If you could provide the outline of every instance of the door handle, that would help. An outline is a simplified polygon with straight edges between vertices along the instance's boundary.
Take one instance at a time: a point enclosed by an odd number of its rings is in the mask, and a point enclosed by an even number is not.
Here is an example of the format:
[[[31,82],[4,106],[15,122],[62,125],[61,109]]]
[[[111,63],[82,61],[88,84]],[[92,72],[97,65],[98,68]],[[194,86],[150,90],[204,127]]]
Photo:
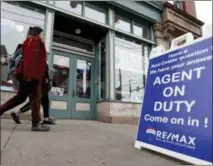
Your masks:
[[[75,89],[73,89],[73,97],[75,97]]]

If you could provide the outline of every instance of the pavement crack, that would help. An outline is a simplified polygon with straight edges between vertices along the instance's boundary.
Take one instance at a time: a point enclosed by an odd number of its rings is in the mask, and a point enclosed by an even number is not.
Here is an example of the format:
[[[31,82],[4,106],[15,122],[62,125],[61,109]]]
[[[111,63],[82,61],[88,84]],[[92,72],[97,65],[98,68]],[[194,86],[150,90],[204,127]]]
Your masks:
[[[12,137],[13,134],[15,130],[17,125],[16,124],[13,128],[11,133],[6,141],[6,142],[3,147],[1,151],[1,156],[2,156],[5,149],[9,142]]]

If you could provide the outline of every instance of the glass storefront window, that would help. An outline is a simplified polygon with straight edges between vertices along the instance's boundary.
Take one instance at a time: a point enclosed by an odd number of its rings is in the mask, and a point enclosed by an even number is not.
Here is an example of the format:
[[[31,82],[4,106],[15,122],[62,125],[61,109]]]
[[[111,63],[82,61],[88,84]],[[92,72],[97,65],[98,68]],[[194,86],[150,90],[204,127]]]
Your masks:
[[[14,52],[18,44],[23,42],[25,40],[28,30],[30,26],[39,26],[43,28],[44,28],[45,16],[45,14],[41,12],[40,13],[38,9],[33,9],[26,7],[22,7],[21,5],[17,6],[17,5],[11,3],[1,2],[1,68],[1,81],[6,81],[11,78],[6,77],[8,76],[8,62],[9,58]]]
[[[68,95],[69,79],[70,63],[70,59],[67,57],[56,55],[54,55],[53,66],[54,71],[53,76],[52,87],[51,91],[51,95],[58,96],[63,96]]]
[[[168,2],[173,5],[174,5],[174,1],[166,1]]]
[[[64,10],[72,12],[76,14],[82,15],[82,1],[55,1],[55,6],[59,8],[64,9]]]
[[[114,27],[121,30],[126,31],[124,32],[129,32],[130,34],[131,30],[131,20],[129,20],[120,16],[116,15],[115,16],[114,23]]]
[[[107,11],[101,8],[88,3],[86,3],[85,10],[85,17],[86,17],[99,22],[102,23],[106,24],[106,21]]]
[[[142,99],[144,94],[144,80],[143,57],[143,53],[142,44],[138,44],[116,37],[115,40],[115,64],[116,86],[116,100],[124,101],[129,102],[141,102]]]
[[[149,28],[144,26],[137,23],[134,23],[133,28],[133,33],[134,35],[148,39],[149,39]]]
[[[183,1],[166,1],[180,9],[183,9],[182,2]]]
[[[54,5],[55,1],[48,1],[49,4]]]
[[[91,73],[92,75],[91,70],[91,63],[87,61],[83,60],[77,60],[77,64],[76,79],[77,77],[76,86],[76,96],[80,98],[85,98],[89,99],[91,96]]]

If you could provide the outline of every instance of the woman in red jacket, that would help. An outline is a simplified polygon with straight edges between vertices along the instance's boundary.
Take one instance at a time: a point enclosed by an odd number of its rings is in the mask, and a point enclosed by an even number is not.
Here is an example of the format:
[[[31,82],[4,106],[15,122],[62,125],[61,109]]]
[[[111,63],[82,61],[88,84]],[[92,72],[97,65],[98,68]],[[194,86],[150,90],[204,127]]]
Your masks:
[[[24,61],[23,66],[23,79],[27,84],[29,86],[27,86],[29,94],[30,101],[32,114],[32,131],[49,131],[50,129],[48,126],[44,126],[40,123],[41,119],[40,110],[40,104],[41,88],[41,84],[42,80],[45,75],[46,52],[45,43],[44,45],[43,36],[43,30],[39,27],[33,27],[31,30],[31,36],[26,39],[23,44],[23,57]]]
[[[46,52],[45,46],[43,40],[43,30],[39,27],[34,27],[29,29],[29,32],[27,38],[24,42],[22,46],[23,61],[16,69],[15,73],[17,73],[19,84],[19,89],[16,95],[12,98],[2,105],[0,107],[0,116],[1,116],[7,111],[17,106],[25,101],[28,96],[30,98],[30,102],[32,114],[32,126],[31,130],[34,131],[49,131],[51,127],[47,126],[44,126],[41,122],[40,124],[41,119],[40,112],[40,105],[41,85],[41,81],[45,74]]]

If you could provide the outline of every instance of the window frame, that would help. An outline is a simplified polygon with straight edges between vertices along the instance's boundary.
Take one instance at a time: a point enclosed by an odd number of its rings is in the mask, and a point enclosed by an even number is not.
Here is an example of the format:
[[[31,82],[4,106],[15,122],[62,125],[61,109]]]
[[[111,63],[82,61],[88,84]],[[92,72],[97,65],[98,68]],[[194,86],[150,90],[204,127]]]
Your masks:
[[[181,1],[174,1],[174,6],[182,10],[183,10],[183,2]],[[179,5],[181,6],[178,6]]]
[[[74,12],[73,13],[72,8],[69,4],[70,10],[60,7],[56,5],[56,2],[62,2],[60,1],[54,1],[54,4],[51,5],[53,5],[57,8],[62,10],[65,11],[69,12],[71,14],[80,15],[78,16],[83,16],[84,6],[84,1],[79,1],[79,2],[81,5],[81,12],[80,13]],[[72,2],[70,1],[65,1],[68,2]],[[75,2],[77,1],[72,1]]]
[[[132,34],[132,20],[131,19],[127,17],[127,18],[124,16],[115,12],[114,15],[114,17],[113,28],[117,29],[126,33],[128,33]],[[116,19],[116,15],[117,16],[122,20],[130,24],[129,25],[130,30],[129,28],[130,31],[126,31],[122,29],[118,28],[115,27],[116,21],[115,23]]]
[[[84,17],[92,20],[105,25],[109,25],[109,16],[108,11],[109,7],[103,7],[103,5],[97,4],[94,3],[96,2],[84,1],[83,2],[83,12],[82,16]],[[103,23],[97,20],[93,19],[89,17],[86,17],[86,7],[90,8],[94,10],[97,9],[97,11],[105,14],[105,18],[104,22],[106,23]]]
[[[132,30],[133,35],[134,35],[150,40],[151,39],[151,35],[150,32],[151,28],[140,23],[135,21],[133,21]],[[142,31],[142,36],[140,36],[134,33],[134,26],[136,26],[142,28],[143,32]],[[146,29],[148,34],[147,37],[144,37],[144,29]]]
[[[184,9],[183,6],[183,1],[169,1],[167,2],[178,8],[179,9],[183,10]],[[181,5],[179,6],[179,8],[177,4]]]
[[[114,18],[113,27],[117,32],[117,30],[122,32],[127,33],[134,36],[134,37],[147,40],[152,41],[151,38],[152,40],[151,27],[152,23],[136,15],[130,14],[132,15],[129,15],[123,11],[115,11],[114,14]],[[115,21],[116,15],[120,17],[126,19],[124,20],[129,20],[130,26],[130,32],[125,31],[115,27],[114,23]],[[147,28],[148,35],[146,39],[144,36],[141,36],[134,34],[134,25],[137,24],[143,26],[141,27]]]

